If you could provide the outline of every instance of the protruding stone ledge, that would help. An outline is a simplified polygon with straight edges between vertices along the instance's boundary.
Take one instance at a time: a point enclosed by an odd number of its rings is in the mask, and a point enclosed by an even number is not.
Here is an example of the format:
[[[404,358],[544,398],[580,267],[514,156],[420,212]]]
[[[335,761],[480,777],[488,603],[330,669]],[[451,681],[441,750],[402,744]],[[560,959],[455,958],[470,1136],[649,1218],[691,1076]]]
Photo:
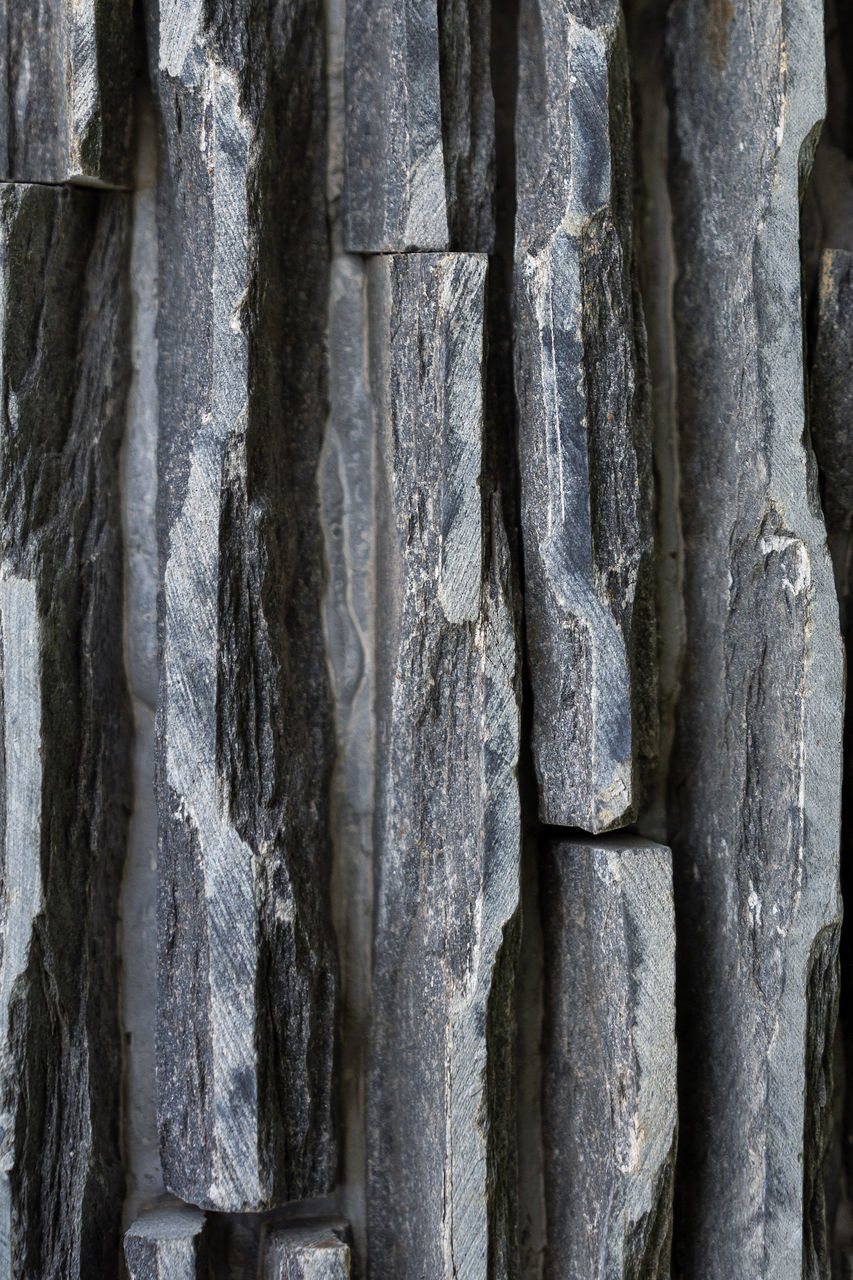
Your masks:
[[[205,1215],[199,1210],[186,1206],[170,1206],[149,1210],[137,1219],[126,1233],[124,1239],[124,1253],[130,1280],[208,1280],[207,1254],[205,1238]]]

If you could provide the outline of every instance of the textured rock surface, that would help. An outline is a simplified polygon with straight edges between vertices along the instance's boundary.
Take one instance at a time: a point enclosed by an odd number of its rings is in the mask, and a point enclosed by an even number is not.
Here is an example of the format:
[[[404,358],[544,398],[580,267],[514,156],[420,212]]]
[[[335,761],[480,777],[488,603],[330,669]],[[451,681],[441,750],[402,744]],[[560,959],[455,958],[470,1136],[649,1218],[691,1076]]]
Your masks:
[[[116,922],[129,800],[129,707],[125,688],[120,620],[122,591],[119,489],[119,454],[128,378],[128,206],[122,198],[41,186],[0,186],[0,502],[0,605],[3,745],[0,1000],[0,1274],[31,1280],[62,1280],[114,1274],[118,1264],[123,1177],[119,1154],[120,1062]]]
[[[332,1222],[325,1224],[298,1226],[270,1231],[265,1239],[263,1263],[263,1280],[350,1280],[350,1250],[346,1240],[346,1228]]]
[[[514,1127],[510,1068],[494,1036],[489,1013],[497,1003],[505,1014],[519,894],[519,803],[516,777],[519,725],[516,643],[508,599],[508,560],[497,502],[488,507],[481,492],[483,339],[485,259],[471,255],[413,255],[376,258],[368,264],[371,384],[378,421],[375,511],[377,515],[376,779],[374,961],[367,1085],[369,1275],[409,1280],[505,1274],[509,1207],[495,1154],[503,1126]]]
[[[364,1248],[364,1062],[369,1020],[372,903],[373,739],[374,564],[373,489],[375,430],[370,394],[366,342],[366,267],[361,257],[337,257],[332,268],[329,332],[330,358],[330,413],[319,473],[319,484],[327,564],[324,610],[326,645],[334,697],[338,749],[331,794],[331,816],[334,851],[333,897],[335,930],[341,959],[340,1076],[343,1139],[341,1206],[353,1223],[357,1244]]]
[[[208,1272],[204,1232],[205,1222],[204,1214],[195,1209],[183,1207],[168,1207],[150,1210],[135,1221],[124,1237],[124,1254],[130,1280],[207,1280]]]
[[[541,890],[545,972],[543,1124],[547,1223],[546,1280],[569,1276],[574,1280],[663,1280],[669,1276],[676,1121],[675,980],[671,854],[666,847],[630,838],[613,837],[596,841],[558,841],[546,847]]]
[[[673,233],[679,273],[675,294],[686,633],[670,796],[679,945],[679,1161],[676,1210],[676,1268],[697,1280],[733,1274],[792,1279],[804,1274],[803,1234],[821,1235],[804,1192],[824,1140],[811,1102],[833,1017],[838,918],[837,867],[842,685],[838,614],[811,459],[803,447],[804,423],[798,193],[810,163],[814,127],[822,114],[822,8],[811,0],[781,7],[773,0],[712,6],[686,0],[672,8],[668,36],[671,72]]]
[[[345,67],[346,136],[345,145],[344,226],[345,247],[353,252],[456,249],[471,252],[490,252],[494,236],[494,109],[490,76],[491,0],[354,0],[347,5]]]
[[[532,745],[543,821],[598,832],[631,822],[654,759],[656,733],[650,443],[643,377],[643,334],[632,297],[630,117],[625,39],[618,0],[591,6],[581,2],[559,7],[523,0],[520,12],[514,329],[527,649],[533,700]]]
[[[160,11],[159,94],[167,147],[160,217],[162,274],[160,315],[162,635],[161,695],[158,716],[158,787],[161,825],[159,1077],[161,1146],[167,1187],[203,1207],[240,1211],[330,1190],[336,1165],[332,1070],[337,980],[329,901],[328,788],[334,748],[322,629],[322,544],[315,476],[325,420],[325,339],[328,256],[325,222],[325,94],[322,11],[308,2],[264,8],[179,6]]]
[[[131,169],[133,0],[0,0],[0,65],[3,75],[0,91],[0,180],[58,183],[68,180],[124,186],[129,182]]]

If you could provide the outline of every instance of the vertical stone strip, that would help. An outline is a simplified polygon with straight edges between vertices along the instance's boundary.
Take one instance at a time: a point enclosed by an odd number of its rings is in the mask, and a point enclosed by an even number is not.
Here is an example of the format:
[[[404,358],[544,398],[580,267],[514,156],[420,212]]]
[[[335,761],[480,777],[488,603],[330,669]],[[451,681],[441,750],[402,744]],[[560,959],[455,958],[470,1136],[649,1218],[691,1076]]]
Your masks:
[[[344,237],[347,250],[365,253],[455,249],[472,252],[490,252],[494,237],[494,109],[490,78],[491,0],[355,0],[347,6],[345,64],[346,135],[345,140]]]
[[[817,0],[709,5],[681,0],[670,11],[673,230],[677,263],[676,320],[686,636],[671,785],[679,940],[680,1131],[675,1243],[678,1268],[697,1280],[733,1273],[793,1280],[803,1269],[804,1169],[813,1169],[816,1135],[803,1110],[806,1063],[822,1059],[827,1020],[808,1009],[829,996],[819,974],[832,974],[826,932],[837,929],[842,667],[837,605],[811,459],[806,452],[799,251],[799,193],[811,161],[813,131],[823,112],[822,11]]]
[[[90,185],[125,186],[130,183],[133,73],[133,0],[0,0],[0,66],[4,70],[0,97],[0,180],[53,183],[77,181]]]
[[[119,1157],[120,1060],[116,924],[129,802],[129,719],[121,640],[122,575],[119,460],[128,378],[128,207],[122,198],[44,186],[4,185],[0,187],[0,622],[2,630],[2,950],[0,980],[0,1270],[4,1275],[62,1280],[113,1274],[118,1264],[123,1177]]]
[[[669,1277],[676,1122],[674,967],[674,928],[670,850],[626,836],[594,841],[558,841],[546,847],[542,880],[545,986],[543,1124],[547,1223],[546,1280],[572,1275],[573,1280],[664,1280]]]
[[[325,97],[322,12],[307,2],[297,9],[273,4],[260,24],[242,11],[196,15],[194,26],[160,15],[160,95],[167,146],[160,220],[162,260],[170,262],[170,279],[163,282],[160,339],[161,452],[162,662],[158,736],[158,787],[161,825],[159,1078],[161,1145],[167,1187],[194,1204],[238,1212],[330,1190],[336,1162],[332,1090],[337,975],[330,916],[327,790],[334,748],[322,635],[322,544],[315,478],[325,417],[324,331],[328,264],[323,186]],[[244,45],[251,27],[254,55],[247,59]]]
[[[505,1190],[487,1169],[494,1126],[515,1123],[510,1092],[490,1092],[489,1002],[496,994],[502,949],[518,908],[520,827],[516,772],[519,733],[518,672],[515,635],[508,602],[508,556],[496,502],[490,511],[481,494],[485,259],[472,255],[412,255],[375,258],[368,265],[371,383],[377,418],[376,522],[377,542],[375,894],[374,959],[367,1089],[369,1273],[373,1278],[480,1277],[505,1254]]]
[[[204,1214],[195,1209],[169,1206],[148,1211],[133,1223],[124,1238],[124,1252],[129,1280],[208,1280],[208,1272]]]
[[[519,38],[514,335],[527,648],[533,699],[532,745],[543,821],[598,832],[632,821],[654,760],[657,730],[651,515],[650,441],[643,374],[644,334],[634,306],[632,281],[631,134],[624,27],[618,0],[553,6],[522,0]]]
[[[320,1223],[272,1230],[267,1234],[264,1244],[262,1271],[263,1280],[350,1280],[351,1271],[349,1246],[346,1241],[346,1228],[333,1223]]]

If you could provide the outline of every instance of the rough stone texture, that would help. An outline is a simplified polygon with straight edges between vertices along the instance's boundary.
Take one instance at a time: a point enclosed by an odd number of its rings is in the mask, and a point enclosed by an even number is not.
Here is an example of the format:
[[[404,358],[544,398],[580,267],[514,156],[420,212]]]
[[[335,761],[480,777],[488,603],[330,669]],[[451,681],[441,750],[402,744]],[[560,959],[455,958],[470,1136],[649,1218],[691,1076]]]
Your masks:
[[[344,235],[347,250],[366,253],[454,249],[471,252],[490,252],[494,237],[494,108],[490,76],[491,0],[353,0],[347,5],[345,61],[345,136]]]
[[[129,800],[129,707],[124,678],[121,627],[122,573],[119,488],[119,454],[127,389],[129,207],[123,198],[42,186],[2,186],[0,192],[0,609],[2,673],[2,889],[0,903],[0,1274],[22,1280],[74,1280],[114,1274],[118,1265],[123,1178],[119,1154],[120,1060],[116,923]]]
[[[328,255],[325,215],[323,12],[312,1],[208,7],[199,2],[162,8],[159,29],[159,97],[166,143],[160,212],[162,277],[160,314],[162,655],[158,734],[158,789],[160,813],[160,927],[159,1114],[164,1175],[169,1190],[204,1207],[239,1212],[330,1190],[337,1168],[332,1079],[337,980],[329,901],[328,790],[334,747],[322,628],[322,546],[316,476],[325,418],[325,337]]]
[[[98,185],[127,185],[131,174],[133,0],[0,0],[0,65],[4,75],[0,92],[0,180],[54,183],[69,181]]]
[[[340,256],[332,267],[329,331],[330,367],[330,413],[319,473],[320,498],[326,549],[326,590],[324,608],[327,653],[335,703],[337,755],[330,800],[334,855],[333,894],[334,923],[341,961],[340,1074],[343,1143],[341,1177],[341,1207],[352,1222],[357,1246],[364,1250],[364,1062],[369,1020],[373,855],[373,700],[374,600],[373,519],[375,427],[370,396],[366,341],[366,266],[360,257]]]
[[[520,819],[516,770],[519,742],[518,663],[508,596],[508,558],[498,505],[481,494],[483,345],[485,258],[472,255],[412,255],[375,258],[367,265],[371,385],[377,418],[376,522],[377,611],[374,967],[366,1092],[368,1165],[368,1271],[373,1280],[452,1280],[505,1274],[511,1229],[500,1143],[514,1124],[507,1011],[519,894]],[[504,1038],[495,1039],[492,1012],[499,1005]]]
[[[853,220],[851,216],[849,247],[827,247],[821,253],[815,310],[814,341],[811,353],[811,397],[810,420],[814,445],[820,469],[823,510],[829,534],[850,533],[853,526],[853,452],[850,447],[853,428]]]
[[[346,1240],[346,1227],[334,1222],[273,1230],[268,1233],[264,1245],[263,1280],[349,1280],[351,1274],[349,1245]]]
[[[675,297],[686,634],[670,793],[679,949],[679,1148],[676,1201],[675,1268],[695,1280],[734,1274],[790,1280],[805,1273],[804,1233],[818,1239],[821,1225],[808,1219],[820,1206],[803,1198],[824,1140],[813,1102],[834,1004],[837,933],[842,666],[837,607],[811,457],[806,453],[799,252],[799,197],[822,112],[822,13],[816,1],[736,0],[724,5],[682,0],[671,9],[668,35],[672,129],[671,183],[678,278]]]
[[[541,888],[545,984],[543,1036],[544,1068],[542,1120],[545,1155],[545,1192],[547,1217],[546,1280],[669,1280],[676,1122],[675,972],[671,853],[666,847],[630,838],[613,837],[596,841],[568,840],[546,845]]]
[[[149,1210],[135,1221],[124,1237],[124,1251],[129,1280],[207,1280],[208,1272],[204,1214],[198,1210],[186,1207],[171,1206]]]
[[[558,7],[522,0],[520,12],[514,330],[527,650],[533,701],[532,749],[538,778],[542,821],[598,832],[632,821],[653,763],[656,735],[650,440],[644,381],[644,335],[632,294],[631,139],[625,37],[618,0],[589,4],[581,0]]]

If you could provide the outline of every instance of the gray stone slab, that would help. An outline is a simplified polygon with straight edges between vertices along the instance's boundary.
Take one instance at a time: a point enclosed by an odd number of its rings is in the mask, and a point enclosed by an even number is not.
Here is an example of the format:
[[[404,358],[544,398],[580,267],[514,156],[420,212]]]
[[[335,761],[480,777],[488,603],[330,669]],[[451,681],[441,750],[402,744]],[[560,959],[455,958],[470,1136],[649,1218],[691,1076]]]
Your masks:
[[[679,1167],[675,1246],[676,1270],[700,1280],[732,1274],[792,1280],[804,1272],[805,1175],[813,1180],[824,1139],[812,1102],[834,1017],[843,677],[838,612],[812,460],[806,450],[799,244],[799,199],[824,106],[822,6],[810,0],[792,6],[742,0],[712,9],[691,0],[672,7],[668,32],[671,104],[673,232],[678,271],[675,304],[686,634],[670,789],[679,944]]]
[[[162,642],[157,779],[160,820],[160,996],[158,1066],[161,1149],[166,1185],[174,1194],[205,1207],[241,1212],[331,1190],[337,1162],[332,1077],[338,975],[329,902],[328,790],[335,745],[322,628],[323,549],[316,476],[326,414],[325,328],[328,291],[328,248],[325,215],[323,14],[314,3],[270,5],[263,22],[252,21],[243,5],[211,9],[199,2],[160,11],[159,93],[166,147],[161,183],[161,304],[159,325]]]
[[[346,1239],[346,1228],[337,1223],[330,1222],[271,1230],[267,1235],[264,1244],[263,1267],[263,1280],[349,1280],[351,1274],[350,1249]]]
[[[619,3],[544,5],[538,0],[522,0],[519,27],[514,335],[527,650],[533,701],[532,751],[538,778],[541,820],[597,833],[632,821],[654,764],[657,730],[651,503],[650,434],[643,369],[645,340],[632,286],[631,139],[625,38]]]
[[[200,1210],[184,1206],[169,1206],[150,1210],[142,1214],[124,1235],[124,1251],[129,1280],[207,1280],[207,1254],[205,1238],[205,1216]]]
[[[500,1144],[516,1123],[511,1086],[511,993],[519,892],[520,819],[516,770],[519,741],[519,690],[515,627],[509,605],[508,555],[497,501],[482,493],[484,258],[472,255],[403,255],[375,258],[367,265],[371,385],[377,421],[376,516],[376,765],[373,983],[366,1091],[367,1135],[368,1271],[375,1280],[486,1276],[487,1260],[503,1276],[510,1247],[511,1188],[493,1174]],[[491,1020],[499,1007],[500,1035]]]
[[[69,181],[92,185],[122,186],[129,185],[132,165],[133,0],[10,0],[0,0],[0,65],[4,68],[0,95],[0,180],[53,183]]]
[[[344,168],[344,240],[348,251],[367,253],[415,250],[491,251],[494,237],[494,110],[490,74],[491,6],[489,0],[353,0],[347,5],[344,66],[346,126]]]
[[[671,855],[667,847],[631,838],[556,841],[546,847],[540,892],[544,948],[543,1100],[542,1116],[547,1234],[545,1280],[571,1276],[573,1280],[668,1280],[676,1136],[675,947]]]
[[[0,939],[0,1274],[58,1280],[116,1274],[124,1183],[119,1150],[120,1072],[116,922],[130,798],[130,718],[122,655],[122,561],[119,457],[129,376],[129,206],[126,198],[45,186],[0,185],[0,437],[0,730],[2,734]]]

